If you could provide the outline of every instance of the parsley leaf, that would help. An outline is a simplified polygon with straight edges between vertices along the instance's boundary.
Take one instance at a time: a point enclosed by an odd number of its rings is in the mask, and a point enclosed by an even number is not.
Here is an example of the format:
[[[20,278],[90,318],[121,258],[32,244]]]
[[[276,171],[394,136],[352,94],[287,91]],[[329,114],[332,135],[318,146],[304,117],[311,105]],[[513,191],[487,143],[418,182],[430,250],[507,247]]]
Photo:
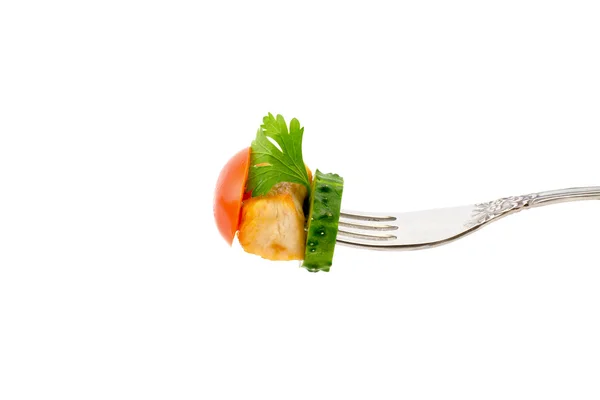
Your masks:
[[[263,118],[263,123],[258,130],[255,140],[251,143],[251,158],[246,190],[251,191],[253,197],[266,194],[276,184],[282,182],[291,182],[305,185],[310,194],[310,183],[302,155],[302,141],[304,128],[300,126],[299,121],[295,118],[290,121],[289,131],[284,119],[280,114],[275,117],[270,113]],[[272,143],[269,138],[273,139],[278,146]]]

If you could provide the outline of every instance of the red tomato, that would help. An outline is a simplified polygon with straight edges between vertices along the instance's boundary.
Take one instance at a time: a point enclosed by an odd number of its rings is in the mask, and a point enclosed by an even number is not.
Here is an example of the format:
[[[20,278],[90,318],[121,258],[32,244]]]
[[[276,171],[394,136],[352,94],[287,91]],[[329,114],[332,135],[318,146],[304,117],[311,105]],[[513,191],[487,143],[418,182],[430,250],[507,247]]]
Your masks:
[[[248,147],[240,151],[231,158],[224,166],[219,175],[215,190],[213,210],[216,224],[223,238],[231,245],[238,229],[241,208],[250,162],[250,148]]]

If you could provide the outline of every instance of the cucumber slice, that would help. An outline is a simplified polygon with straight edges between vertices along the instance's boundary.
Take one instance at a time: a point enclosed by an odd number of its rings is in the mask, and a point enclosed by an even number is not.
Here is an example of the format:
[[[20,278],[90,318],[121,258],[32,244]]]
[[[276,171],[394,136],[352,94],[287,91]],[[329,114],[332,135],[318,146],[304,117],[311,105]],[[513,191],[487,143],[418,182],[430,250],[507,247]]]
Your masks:
[[[341,202],[343,187],[343,178],[336,174],[323,174],[317,168],[312,185],[310,200],[310,208],[308,220],[307,235],[307,239],[304,262],[302,266],[312,272],[324,271],[328,272],[332,264],[335,244],[338,231],[338,224],[340,216]]]

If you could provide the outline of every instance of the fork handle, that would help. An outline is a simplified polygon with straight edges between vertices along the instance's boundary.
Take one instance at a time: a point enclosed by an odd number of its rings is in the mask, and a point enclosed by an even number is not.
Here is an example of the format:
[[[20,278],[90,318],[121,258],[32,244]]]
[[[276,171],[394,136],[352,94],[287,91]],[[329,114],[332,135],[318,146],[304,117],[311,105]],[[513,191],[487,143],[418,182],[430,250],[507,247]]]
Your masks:
[[[562,189],[542,192],[530,195],[531,199],[528,205],[530,207],[537,207],[566,202],[586,200],[600,200],[600,186],[595,186],[593,187],[583,187]]]

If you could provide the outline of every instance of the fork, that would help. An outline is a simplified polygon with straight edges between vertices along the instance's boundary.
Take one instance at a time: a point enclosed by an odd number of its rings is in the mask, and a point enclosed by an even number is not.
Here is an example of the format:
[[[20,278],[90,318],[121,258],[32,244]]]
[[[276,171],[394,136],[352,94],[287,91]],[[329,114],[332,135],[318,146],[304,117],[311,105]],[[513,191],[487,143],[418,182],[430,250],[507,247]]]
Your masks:
[[[470,205],[402,213],[367,213],[342,210],[339,222],[337,243],[350,246],[380,250],[412,250],[429,248],[449,243],[466,236],[495,221],[506,216],[526,209],[566,202],[585,200],[600,200],[600,186],[562,189],[502,198],[492,201]]]

